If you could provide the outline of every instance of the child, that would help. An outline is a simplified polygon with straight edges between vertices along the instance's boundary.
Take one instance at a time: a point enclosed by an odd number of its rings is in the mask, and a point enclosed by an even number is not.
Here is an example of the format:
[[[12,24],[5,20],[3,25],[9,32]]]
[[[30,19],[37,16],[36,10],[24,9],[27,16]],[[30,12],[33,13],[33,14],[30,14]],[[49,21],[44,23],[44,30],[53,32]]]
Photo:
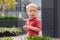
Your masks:
[[[29,18],[26,23],[23,27],[23,29],[27,31],[27,35],[30,36],[34,36],[35,35],[39,36],[39,32],[40,32],[42,28],[42,24],[38,17],[37,16],[38,10],[38,6],[35,4],[32,3],[26,6],[26,11],[29,17]]]

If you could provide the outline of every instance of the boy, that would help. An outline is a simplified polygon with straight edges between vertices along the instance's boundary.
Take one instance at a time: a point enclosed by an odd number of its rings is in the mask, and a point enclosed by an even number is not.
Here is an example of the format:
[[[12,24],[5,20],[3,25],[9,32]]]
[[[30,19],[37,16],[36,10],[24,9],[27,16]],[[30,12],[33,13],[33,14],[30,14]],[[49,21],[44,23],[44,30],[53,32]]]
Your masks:
[[[32,3],[26,6],[26,11],[29,17],[29,18],[26,23],[23,27],[23,29],[27,31],[27,35],[30,36],[34,36],[35,35],[39,36],[39,32],[40,32],[42,28],[42,24],[38,17],[37,16],[38,10],[38,6],[35,4]]]

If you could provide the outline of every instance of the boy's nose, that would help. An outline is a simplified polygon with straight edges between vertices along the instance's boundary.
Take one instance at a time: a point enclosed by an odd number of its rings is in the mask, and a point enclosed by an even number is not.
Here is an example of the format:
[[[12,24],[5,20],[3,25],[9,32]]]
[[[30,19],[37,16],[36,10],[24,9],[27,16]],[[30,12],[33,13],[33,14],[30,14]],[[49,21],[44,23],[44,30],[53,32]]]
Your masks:
[[[30,13],[35,13],[33,11]]]

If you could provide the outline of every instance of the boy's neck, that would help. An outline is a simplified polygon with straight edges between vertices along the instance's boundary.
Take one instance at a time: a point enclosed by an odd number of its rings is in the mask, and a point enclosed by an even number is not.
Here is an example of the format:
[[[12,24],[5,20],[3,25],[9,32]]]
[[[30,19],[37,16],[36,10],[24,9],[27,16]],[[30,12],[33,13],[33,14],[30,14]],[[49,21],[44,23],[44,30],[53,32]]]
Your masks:
[[[29,17],[30,20],[37,17],[38,16],[33,16],[35,17]]]

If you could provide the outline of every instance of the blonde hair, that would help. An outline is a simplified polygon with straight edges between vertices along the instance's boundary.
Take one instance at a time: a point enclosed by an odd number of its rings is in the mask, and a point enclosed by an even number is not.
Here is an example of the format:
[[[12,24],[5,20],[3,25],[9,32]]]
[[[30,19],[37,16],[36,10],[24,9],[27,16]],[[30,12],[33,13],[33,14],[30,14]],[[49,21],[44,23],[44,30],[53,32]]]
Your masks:
[[[26,10],[27,9],[30,7],[34,7],[38,9],[38,6],[36,4],[30,3],[30,4],[26,6]]]

